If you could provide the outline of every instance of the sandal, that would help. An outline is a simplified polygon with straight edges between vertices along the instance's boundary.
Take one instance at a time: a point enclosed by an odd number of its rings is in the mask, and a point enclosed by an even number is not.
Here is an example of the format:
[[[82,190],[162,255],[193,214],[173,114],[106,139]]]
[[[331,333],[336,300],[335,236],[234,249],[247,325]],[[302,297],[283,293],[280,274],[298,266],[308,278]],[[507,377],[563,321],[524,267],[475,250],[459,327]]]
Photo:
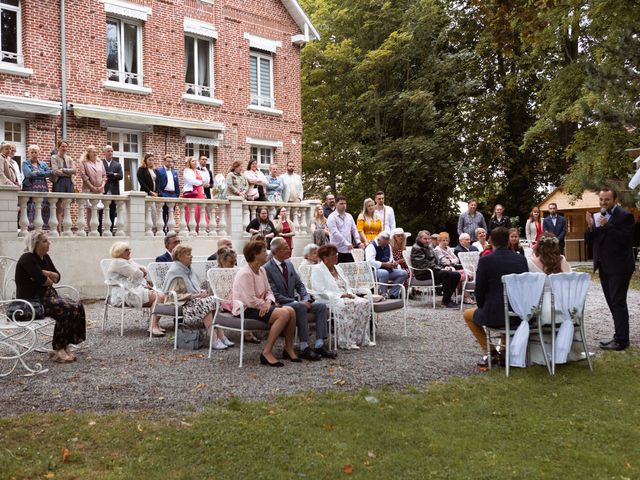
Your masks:
[[[244,342],[255,344],[260,344],[261,342],[261,340],[256,337],[252,334],[251,335],[245,336]]]

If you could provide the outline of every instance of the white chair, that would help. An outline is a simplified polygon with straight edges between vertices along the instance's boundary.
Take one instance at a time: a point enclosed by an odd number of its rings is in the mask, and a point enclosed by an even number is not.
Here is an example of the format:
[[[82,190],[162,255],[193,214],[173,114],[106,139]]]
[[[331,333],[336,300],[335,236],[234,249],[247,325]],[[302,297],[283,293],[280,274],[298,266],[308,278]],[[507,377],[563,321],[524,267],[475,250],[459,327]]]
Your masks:
[[[161,303],[157,302],[152,313],[164,317],[169,317],[173,318],[174,324],[174,349],[177,349],[178,325],[183,316],[182,306],[178,303],[176,291],[163,292],[165,293],[165,303]],[[155,291],[162,292],[164,283],[167,273],[173,262],[152,262],[147,266],[149,277],[153,283]]]
[[[301,263],[304,259],[304,257],[290,257],[289,259],[293,265],[296,270],[297,272],[299,268]]]
[[[365,260],[365,256],[364,249],[357,248],[353,248],[351,252],[355,262],[361,262]]]
[[[409,269],[408,287],[406,291],[416,290],[422,293],[426,293],[424,296],[426,303],[431,296],[433,308],[436,308],[436,288],[441,288],[442,285],[435,282],[434,274],[432,269],[418,269],[413,267],[411,263],[411,252],[406,250],[402,253]],[[427,272],[430,278],[427,280],[420,280],[415,277],[416,272]]]
[[[462,300],[460,303],[460,309],[463,310],[464,306],[464,298],[466,293],[474,293],[475,289],[475,276],[480,256],[480,252],[475,251],[471,252],[461,252],[457,255],[466,274],[464,282],[462,286]],[[469,280],[470,277],[474,280]]]
[[[337,341],[338,337],[338,324],[335,320],[333,312],[335,311],[335,303],[332,299],[327,305],[329,326],[328,330],[329,336],[329,348],[332,347],[332,338],[334,343],[332,348],[336,349],[339,347]],[[301,280],[309,294],[318,298],[318,292],[314,290],[311,280],[311,276],[313,265],[306,264],[308,265],[300,265],[300,267],[296,269]],[[345,265],[341,263],[341,267]]]
[[[238,301],[233,302],[232,297],[233,284],[235,276],[239,269],[237,268],[210,268],[207,273],[207,279],[216,301],[216,307],[213,319],[209,345],[209,359],[212,354],[213,336],[214,328],[239,332],[240,336],[240,354],[239,367],[243,367],[244,339],[244,333],[254,331],[268,331],[270,326],[266,323],[258,320],[244,318],[244,305]],[[240,307],[240,316],[237,317],[222,308],[223,305],[230,306],[232,303]]]

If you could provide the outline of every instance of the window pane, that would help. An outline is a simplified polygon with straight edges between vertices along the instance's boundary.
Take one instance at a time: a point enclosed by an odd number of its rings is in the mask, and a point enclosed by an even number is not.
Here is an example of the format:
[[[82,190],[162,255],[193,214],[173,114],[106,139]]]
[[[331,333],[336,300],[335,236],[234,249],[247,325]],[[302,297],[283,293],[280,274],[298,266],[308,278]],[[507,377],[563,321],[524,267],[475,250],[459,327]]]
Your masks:
[[[198,85],[203,86],[210,87],[210,77],[209,73],[210,67],[210,42],[206,40],[202,39],[198,39]]]
[[[107,144],[109,144],[114,150],[115,152],[120,151],[119,138],[119,134],[116,132],[107,132]]]
[[[124,26],[124,40],[123,44],[124,50],[124,69],[126,73],[138,74],[138,53],[137,36],[138,26],[126,23]],[[129,77],[126,82],[136,84],[138,83],[137,78],[133,77]]]
[[[5,140],[10,142],[14,142],[21,143],[22,141],[22,124],[20,123],[6,121],[5,124]]]
[[[118,63],[118,39],[119,21],[107,19],[106,37],[107,53],[107,69],[116,71],[120,70]],[[110,77],[110,80],[119,80],[116,75],[114,79]]]
[[[190,156],[194,156],[194,144],[192,143],[189,143],[185,144],[185,156],[189,157]]]
[[[251,104],[258,104],[258,100],[253,98],[258,96],[258,80],[257,63],[258,59],[254,56],[250,56],[250,90],[252,98]]]
[[[19,0],[0,0],[0,4],[4,4],[17,7],[19,6]]]
[[[194,59],[194,38],[186,36],[185,39],[185,83],[194,84],[195,75],[194,68],[195,68]],[[188,89],[187,93],[196,93],[192,89]]]
[[[17,38],[17,12],[2,9],[0,17],[0,43],[2,51],[17,54],[18,39]],[[17,55],[7,55],[3,53],[1,60],[10,63],[18,63]]]
[[[256,147],[252,147],[251,150],[251,160],[254,161],[258,161],[258,148]]]
[[[124,158],[123,164],[124,174],[124,181],[125,191],[132,191],[138,189],[136,174],[138,167],[138,158]]]
[[[262,58],[260,60],[260,95],[265,98],[261,105],[271,107],[271,102],[270,98],[271,96],[271,80],[270,76],[271,60]]]
[[[211,146],[209,145],[201,145],[200,148],[200,156],[206,156],[209,160],[211,157]]]

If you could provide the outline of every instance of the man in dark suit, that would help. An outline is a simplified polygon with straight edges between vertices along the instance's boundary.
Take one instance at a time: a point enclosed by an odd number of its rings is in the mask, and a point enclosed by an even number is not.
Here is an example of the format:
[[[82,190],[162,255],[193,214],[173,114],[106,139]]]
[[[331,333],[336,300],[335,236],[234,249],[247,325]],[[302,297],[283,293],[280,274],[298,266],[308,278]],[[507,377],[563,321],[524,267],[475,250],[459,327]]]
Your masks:
[[[336,358],[337,354],[326,347],[324,341],[328,334],[328,313],[326,305],[312,300],[293,265],[288,259],[290,255],[290,250],[284,239],[276,236],[271,243],[272,259],[267,262],[264,267],[277,304],[292,307],[295,311],[300,343],[300,350],[299,357],[311,361],[316,361],[322,358]],[[307,317],[309,311],[313,313],[316,323],[316,338],[315,349],[309,348],[309,331]],[[296,293],[300,300],[296,301]]]
[[[564,254],[564,250],[566,230],[566,224],[564,216],[559,215],[557,211],[557,204],[553,203],[549,203],[549,216],[543,219],[542,231],[549,231],[555,234],[559,241],[559,245],[561,254]]]
[[[475,297],[478,307],[474,309],[468,309],[464,311],[464,319],[472,333],[482,348],[483,352],[487,352],[486,336],[483,326],[496,327],[502,327],[505,323],[502,275],[523,273],[528,271],[528,265],[525,257],[507,248],[509,236],[509,230],[503,227],[499,227],[492,230],[490,234],[491,241],[495,250],[490,254],[480,258],[476,274]],[[491,357],[498,357],[497,352],[493,352]],[[487,360],[478,365],[484,366]]]
[[[123,179],[123,171],[122,166],[117,159],[113,159],[113,148],[110,144],[103,147],[103,153],[104,157],[102,161],[107,177],[104,190],[104,194],[109,195],[120,195],[120,186],[119,182]],[[110,230],[113,234],[116,216],[116,203],[112,200],[109,205],[109,214],[111,225]],[[103,210],[99,210],[99,225],[98,229],[100,234],[102,234],[102,228]]]
[[[178,173],[173,167],[173,159],[171,155],[168,154],[164,156],[164,165],[156,169],[158,188],[160,197],[174,198],[178,198],[180,193],[179,184]],[[163,206],[163,230],[165,234],[168,230],[167,224],[169,214],[168,207],[165,203]]]
[[[171,254],[174,248],[181,243],[181,240],[177,233],[173,232],[175,233],[170,233],[166,235],[164,239],[164,243],[166,250],[166,252],[155,259],[156,262],[172,262],[173,260]]]
[[[202,155],[199,160],[199,164],[198,169],[200,171],[203,178],[203,187],[205,196],[207,199],[211,199],[211,190],[213,182],[213,175],[209,167],[208,163],[208,159],[206,156]]]
[[[594,271],[599,271],[600,282],[608,305],[613,317],[615,329],[615,334],[612,340],[600,342],[602,348],[606,350],[625,350],[629,345],[629,316],[627,304],[627,293],[631,277],[635,269],[632,245],[633,235],[633,230],[635,222],[632,214],[617,204],[617,194],[615,190],[604,188],[599,191],[599,200],[601,212],[594,215],[589,212],[586,213],[587,230],[585,234],[585,241],[592,246],[593,254]]]

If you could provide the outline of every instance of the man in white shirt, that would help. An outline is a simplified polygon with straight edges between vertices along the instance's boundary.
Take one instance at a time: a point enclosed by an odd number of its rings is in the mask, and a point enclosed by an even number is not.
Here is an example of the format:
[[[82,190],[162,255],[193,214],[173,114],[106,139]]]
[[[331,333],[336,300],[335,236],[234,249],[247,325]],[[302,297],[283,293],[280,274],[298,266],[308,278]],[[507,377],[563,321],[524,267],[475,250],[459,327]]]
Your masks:
[[[365,250],[365,260],[375,269],[377,281],[383,284],[391,284],[395,285],[391,289],[389,298],[395,299],[400,298],[400,286],[404,283],[407,278],[407,272],[400,268],[398,263],[394,261],[391,249],[389,244],[390,240],[390,232],[382,231],[378,236],[376,240],[369,243]],[[386,295],[388,291],[388,285],[380,285],[379,290],[382,295]]]
[[[287,164],[287,172],[281,176],[284,184],[283,197],[283,202],[301,202],[303,199],[303,187],[300,175],[294,173],[295,164],[290,160]]]
[[[346,198],[343,196],[336,196],[336,210],[328,217],[327,224],[331,241],[338,248],[338,262],[341,263],[355,262],[351,252],[354,247],[354,243],[358,242],[357,244],[358,248],[364,248],[364,244],[360,241],[358,232],[354,221],[352,215],[346,212],[347,206]]]
[[[375,195],[376,207],[375,205],[373,216],[381,221],[382,225],[382,230],[391,233],[396,227],[395,215],[393,208],[384,204],[385,199],[385,195],[383,191],[378,191]]]

